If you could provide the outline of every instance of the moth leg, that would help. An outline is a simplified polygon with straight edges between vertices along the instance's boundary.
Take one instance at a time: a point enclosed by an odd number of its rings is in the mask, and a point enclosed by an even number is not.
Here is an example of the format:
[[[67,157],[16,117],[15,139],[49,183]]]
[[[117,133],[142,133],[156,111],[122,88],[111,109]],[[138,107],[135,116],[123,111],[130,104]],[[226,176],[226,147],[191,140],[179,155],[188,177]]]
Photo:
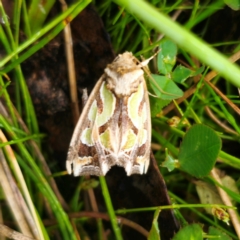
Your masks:
[[[82,102],[82,106],[85,106],[87,104],[88,96],[87,88],[83,88],[82,91],[82,98],[81,96]]]
[[[68,152],[67,160],[66,162],[66,166],[68,173],[69,174],[73,173],[74,169],[74,164],[76,160],[77,158],[78,160],[78,152],[76,148],[77,147],[70,146]]]
[[[107,155],[105,153],[104,149],[98,140],[96,143],[95,141],[95,147],[98,157],[100,168],[103,175],[105,176],[107,172],[108,172],[112,165],[109,163]]]

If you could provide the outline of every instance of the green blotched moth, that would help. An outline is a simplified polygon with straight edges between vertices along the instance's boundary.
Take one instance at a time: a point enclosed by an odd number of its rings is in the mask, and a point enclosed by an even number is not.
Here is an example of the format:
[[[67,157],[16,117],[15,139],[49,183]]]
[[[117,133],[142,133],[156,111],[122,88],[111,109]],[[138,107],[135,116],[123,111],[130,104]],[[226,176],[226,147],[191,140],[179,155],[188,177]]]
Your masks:
[[[105,68],[104,73],[99,79],[89,97],[80,117],[73,134],[70,144],[66,165],[69,174],[73,173],[74,176],[85,175],[105,175],[112,166],[116,165],[124,167],[127,175],[146,173],[149,165],[151,137],[151,123],[148,93],[142,67],[146,66],[151,58],[140,63],[130,52],[126,52],[117,56],[114,61]]]

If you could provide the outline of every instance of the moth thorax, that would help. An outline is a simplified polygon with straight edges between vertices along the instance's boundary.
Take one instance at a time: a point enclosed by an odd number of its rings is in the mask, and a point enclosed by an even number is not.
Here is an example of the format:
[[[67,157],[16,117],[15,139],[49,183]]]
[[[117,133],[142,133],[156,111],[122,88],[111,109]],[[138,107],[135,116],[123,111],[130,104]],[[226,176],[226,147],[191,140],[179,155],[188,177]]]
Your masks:
[[[116,96],[120,98],[125,96],[129,96],[133,93],[137,91],[138,89],[139,84],[144,80],[143,75],[143,70],[139,68],[135,68],[134,70],[126,72],[125,74],[119,74],[115,71],[109,68],[105,68],[106,77],[105,79],[107,84],[107,88],[113,92]]]
[[[118,98],[122,98],[126,96],[130,96],[130,95],[138,90],[138,87],[141,82],[142,82],[141,79],[137,79],[136,81],[130,83],[122,82],[116,81],[118,82],[112,81],[108,79],[107,84],[108,85],[106,85],[109,90],[115,94]]]

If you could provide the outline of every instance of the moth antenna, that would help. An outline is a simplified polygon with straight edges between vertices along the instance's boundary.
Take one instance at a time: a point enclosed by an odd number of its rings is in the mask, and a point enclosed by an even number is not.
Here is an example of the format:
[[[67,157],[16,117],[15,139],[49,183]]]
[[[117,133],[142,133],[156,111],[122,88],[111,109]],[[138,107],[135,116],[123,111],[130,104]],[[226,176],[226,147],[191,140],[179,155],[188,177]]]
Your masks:
[[[158,96],[153,94],[152,93],[148,91],[148,95],[149,95],[155,98],[158,98]]]
[[[145,60],[144,59],[141,63],[140,61],[138,66],[143,67],[147,66],[150,61],[151,60],[159,53],[161,49],[160,49],[155,53],[153,54],[155,55],[153,55],[149,58]]]

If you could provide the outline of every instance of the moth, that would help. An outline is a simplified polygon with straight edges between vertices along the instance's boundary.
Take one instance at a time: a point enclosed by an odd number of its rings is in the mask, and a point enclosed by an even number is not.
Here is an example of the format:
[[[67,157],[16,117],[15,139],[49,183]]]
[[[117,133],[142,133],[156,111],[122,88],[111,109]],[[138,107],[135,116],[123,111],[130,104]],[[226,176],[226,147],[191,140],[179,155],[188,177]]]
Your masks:
[[[88,99],[76,126],[71,140],[66,163],[66,167],[69,174],[73,173],[74,176],[85,175],[95,175],[99,176],[104,175],[108,172],[111,167],[115,165],[124,167],[127,175],[146,173],[149,165],[150,155],[151,133],[151,124],[149,100],[144,74],[143,67],[147,65],[149,61],[152,57],[140,63],[130,52],[126,52],[117,56],[112,63],[107,65],[103,74],[97,82]]]

